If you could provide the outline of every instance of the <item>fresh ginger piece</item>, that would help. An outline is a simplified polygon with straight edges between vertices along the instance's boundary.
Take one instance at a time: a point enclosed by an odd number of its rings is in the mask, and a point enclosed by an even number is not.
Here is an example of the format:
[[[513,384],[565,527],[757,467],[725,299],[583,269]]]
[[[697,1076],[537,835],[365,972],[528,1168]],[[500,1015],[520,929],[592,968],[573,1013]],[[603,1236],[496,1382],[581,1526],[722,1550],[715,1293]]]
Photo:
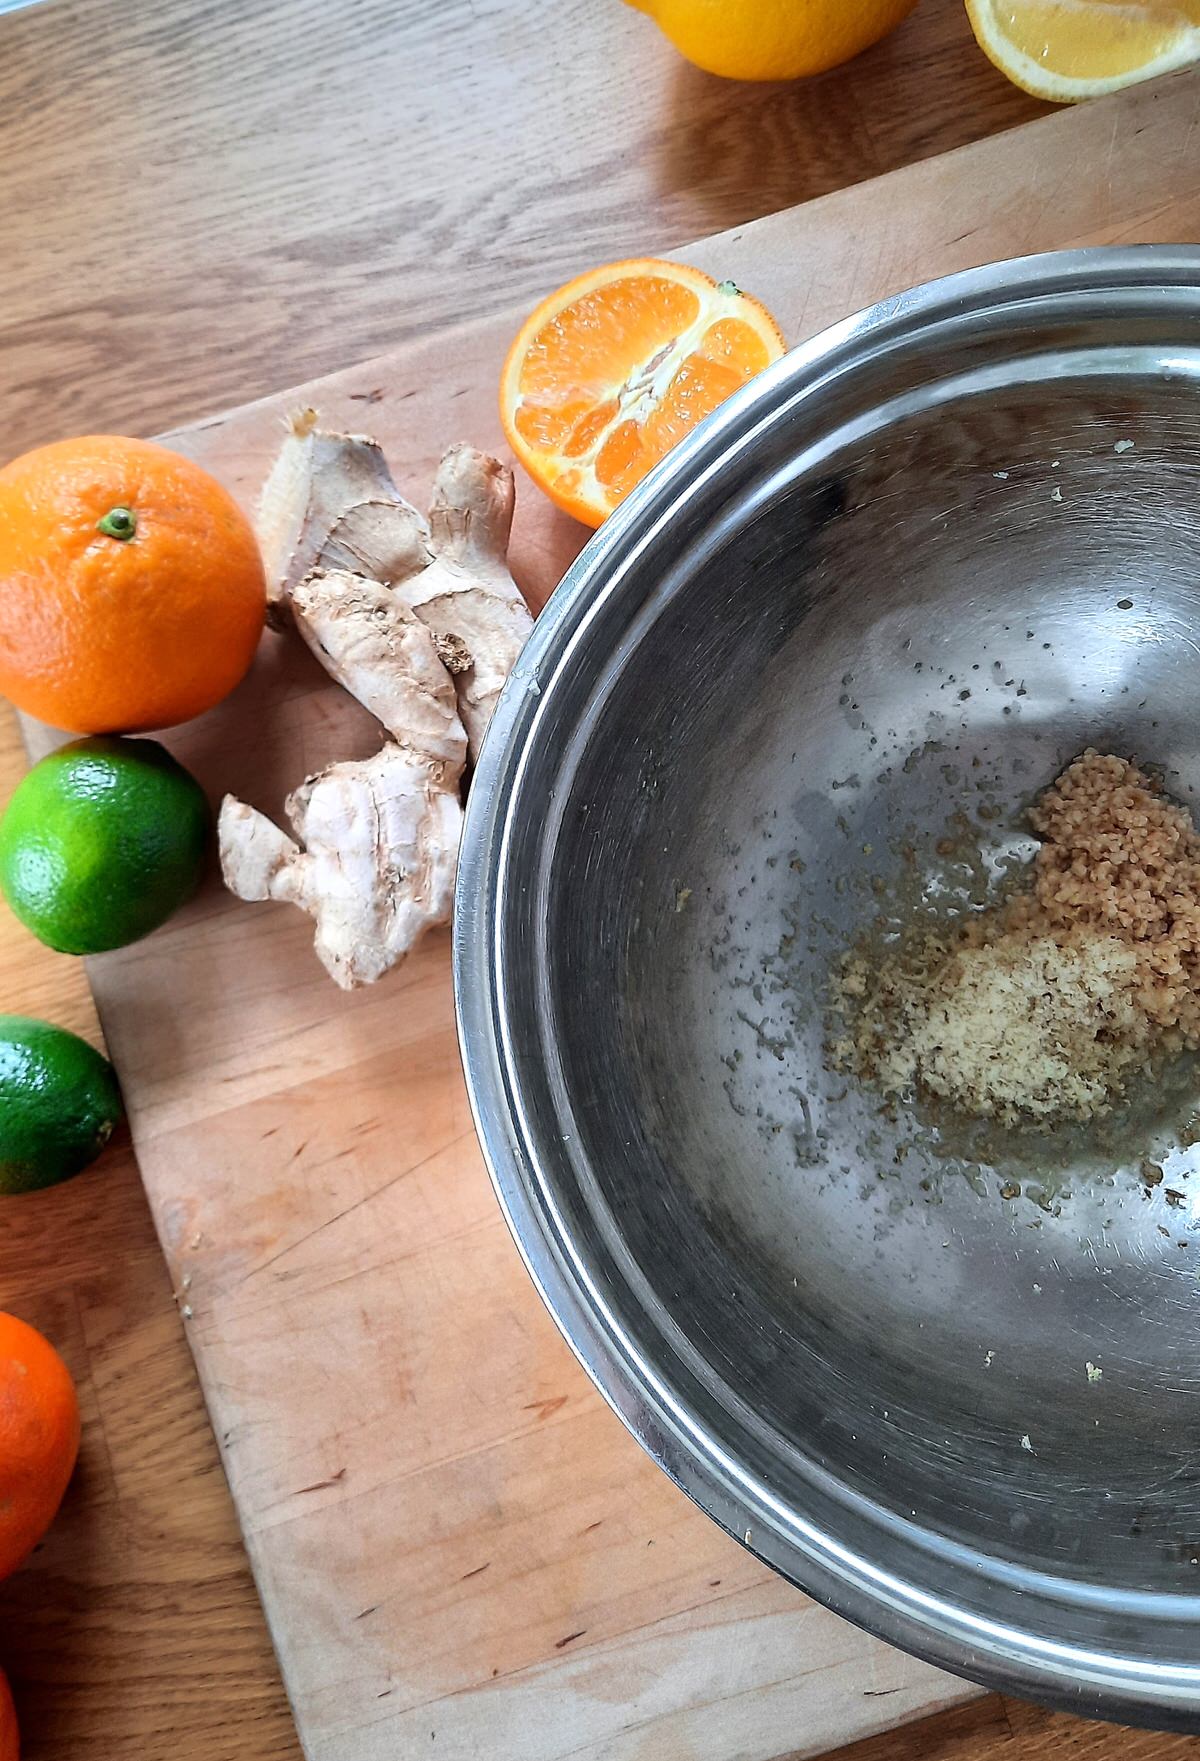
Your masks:
[[[397,742],[447,765],[447,782],[457,789],[466,757],[467,740],[457,711],[455,689],[428,630],[398,595],[377,582],[346,571],[329,571],[307,577],[292,590],[290,602],[297,629],[329,674],[377,718]]]
[[[487,454],[462,444],[447,449],[436,474],[429,522],[433,560],[426,568],[391,583],[431,631],[454,680],[472,759],[476,759],[502,687],[532,628],[532,616],[508,569],[507,556],[515,496],[512,471]]]
[[[515,504],[512,471],[487,454],[462,444],[447,449],[436,474],[429,522],[398,492],[376,441],[319,429],[314,411],[297,414],[261,494],[258,523],[276,622],[306,576],[331,572],[354,572],[392,588],[433,633],[441,658],[453,677],[472,759],[476,759],[499,692],[532,627],[531,616],[507,566],[507,549]]]
[[[443,766],[389,741],[372,759],[341,762],[306,780],[284,805],[297,841],[293,841],[257,810],[226,796],[218,820],[220,859],[227,886],[242,899],[288,901],[311,913],[316,923],[315,950],[327,970],[344,990],[371,983],[406,955],[429,929],[448,921],[452,906],[462,814],[456,786],[447,785]]]
[[[318,428],[316,411],[306,408],[292,417],[286,437],[261,491],[255,522],[267,576],[269,615],[277,628],[284,622],[283,610],[294,586],[317,568],[349,569],[386,582],[424,567],[431,559],[428,527],[422,515],[399,495],[379,444],[369,437],[343,434]]]
[[[288,899],[316,918],[316,951],[343,989],[372,981],[403,957],[429,928],[449,920],[462,816],[459,791],[467,748],[453,687],[428,630],[396,595],[376,582],[342,571],[312,575],[292,589],[291,608],[298,629],[334,679],[350,691],[394,736],[372,760],[339,763],[306,780],[285,805],[299,845],[261,814],[229,796],[222,805],[217,833],[225,884],[243,900]]]
[[[218,819],[220,854],[226,885],[242,899],[292,901],[315,917],[317,955],[344,989],[371,982],[399,961],[430,927],[449,921],[462,816],[459,792],[467,753],[476,758],[499,692],[533,622],[505,561],[514,500],[512,473],[490,456],[463,445],[449,449],[438,471],[429,522],[398,493],[377,442],[320,430],[311,410],[295,418],[262,493],[258,523],[277,619],[286,613],[327,671],[380,721],[391,738],[373,759],[335,764],[303,783],[285,804],[294,840],[255,809],[227,796]]]

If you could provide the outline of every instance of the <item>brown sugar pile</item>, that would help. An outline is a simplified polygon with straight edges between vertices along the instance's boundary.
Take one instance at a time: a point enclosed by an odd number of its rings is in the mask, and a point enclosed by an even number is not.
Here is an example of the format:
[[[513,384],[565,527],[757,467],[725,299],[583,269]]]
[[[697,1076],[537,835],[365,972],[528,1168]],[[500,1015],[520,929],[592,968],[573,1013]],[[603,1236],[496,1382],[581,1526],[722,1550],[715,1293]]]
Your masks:
[[[1200,837],[1186,811],[1164,798],[1158,784],[1128,761],[1089,749],[1065,770],[1029,813],[1040,842],[1029,888],[955,926],[914,929],[883,955],[849,954],[832,988],[838,1027],[830,1047],[833,1063],[872,1082],[888,1096],[924,1092],[969,1114],[1006,1124],[1081,1121],[1110,1111],[1137,1074],[1151,1074],[1178,1051],[1200,1047]]]

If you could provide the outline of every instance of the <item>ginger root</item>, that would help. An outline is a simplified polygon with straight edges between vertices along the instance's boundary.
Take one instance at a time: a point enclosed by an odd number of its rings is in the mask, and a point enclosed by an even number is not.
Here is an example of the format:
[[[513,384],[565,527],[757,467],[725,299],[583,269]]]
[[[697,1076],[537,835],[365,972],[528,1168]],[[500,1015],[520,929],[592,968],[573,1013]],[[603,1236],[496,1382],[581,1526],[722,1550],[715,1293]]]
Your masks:
[[[429,519],[433,560],[427,568],[393,579],[393,586],[432,633],[455,680],[459,709],[468,736],[471,759],[476,760],[499,694],[531,629],[531,616],[505,564],[516,498],[512,473],[492,457],[461,444],[446,451],[436,475]]]
[[[398,743],[451,767],[449,782],[457,794],[467,754],[467,739],[459,717],[454,686],[427,628],[398,596],[375,581],[340,569],[309,576],[294,589],[290,601],[294,621],[304,640],[334,680],[358,699]]]
[[[295,584],[317,569],[345,568],[382,582],[425,566],[430,559],[427,525],[421,514],[398,494],[379,443],[369,437],[334,433],[318,428],[316,412],[310,408],[296,414],[261,491],[255,523],[266,571],[269,620],[276,629],[286,626],[286,603]]]
[[[371,982],[403,958],[428,928],[449,921],[462,819],[460,788],[466,757],[476,758],[501,687],[531,627],[531,617],[505,563],[514,499],[512,473],[490,456],[463,445],[450,448],[439,467],[428,521],[397,491],[378,444],[367,437],[327,433],[309,410],[296,417],[262,492],[258,520],[275,622],[291,622],[329,673],[380,721],[391,738],[371,760],[336,763],[303,783],[284,803],[295,841],[256,810],[227,796],[218,819],[220,854],[225,883],[243,900],[283,899],[298,904],[316,918],[315,951],[344,989]]]
[[[261,495],[258,518],[276,622],[291,608],[296,586],[310,574],[350,569],[393,589],[428,627],[453,678],[474,762],[500,691],[532,627],[532,618],[505,561],[515,500],[512,471],[490,456],[464,444],[450,447],[438,467],[428,521],[398,492],[377,443],[365,437],[332,434],[317,428],[315,414],[308,409],[296,417]]]
[[[447,922],[452,906],[462,812],[458,797],[412,752],[389,742],[370,760],[341,762],[308,779],[286,800],[285,811],[299,842],[295,842],[261,813],[229,796],[223,801],[218,826],[221,861],[227,884],[243,900],[286,900],[308,911],[316,920],[315,951],[333,978],[346,990],[373,982],[406,955],[430,926]]]

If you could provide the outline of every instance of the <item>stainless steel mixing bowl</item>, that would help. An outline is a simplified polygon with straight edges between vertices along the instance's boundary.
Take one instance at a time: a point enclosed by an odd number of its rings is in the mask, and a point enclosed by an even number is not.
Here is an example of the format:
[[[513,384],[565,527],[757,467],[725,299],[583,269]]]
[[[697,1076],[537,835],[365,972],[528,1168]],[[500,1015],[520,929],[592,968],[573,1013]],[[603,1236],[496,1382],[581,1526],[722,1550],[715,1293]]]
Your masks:
[[[1088,744],[1141,756],[1187,802],[1200,779],[1200,250],[1100,250],[1009,263],[928,286],[838,325],[763,375],[679,447],[590,543],[544,613],[499,709],[471,794],[458,899],[456,966],[463,1049],[479,1130],[502,1202],[531,1272],[576,1354],[644,1447],[713,1518],[780,1571],[847,1617],[953,1671],[1076,1709],[1162,1725],[1200,1726],[1200,1184],[1180,1124],[1196,1093],[1155,1094],[1117,1149],[1047,1137],[990,1163],[945,1143],[918,1108],[882,1116],[879,1099],[826,1068],[826,982],[846,941],[919,874],[927,891],[966,889],[979,864],[942,838],[956,808],[981,836],[984,863],[1031,850],[1022,811],[1063,764]]]

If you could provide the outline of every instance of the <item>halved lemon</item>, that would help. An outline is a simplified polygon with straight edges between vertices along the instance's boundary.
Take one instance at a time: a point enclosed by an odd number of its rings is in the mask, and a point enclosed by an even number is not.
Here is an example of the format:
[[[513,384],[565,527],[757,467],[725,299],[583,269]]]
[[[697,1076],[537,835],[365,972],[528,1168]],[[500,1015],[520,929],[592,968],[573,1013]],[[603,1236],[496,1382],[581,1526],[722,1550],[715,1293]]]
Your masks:
[[[532,478],[561,508],[590,525],[597,526],[668,450],[734,391],[783,354],[785,345],[777,324],[763,306],[728,281],[719,282],[686,265],[654,259],[636,259],[605,266],[575,278],[542,302],[528,318],[511,346],[501,375],[500,414],[509,445]]]
[[[1061,103],[1109,93],[1200,59],[1200,0],[966,0],[967,12],[977,40],[990,59],[1019,87],[1040,98]]]

